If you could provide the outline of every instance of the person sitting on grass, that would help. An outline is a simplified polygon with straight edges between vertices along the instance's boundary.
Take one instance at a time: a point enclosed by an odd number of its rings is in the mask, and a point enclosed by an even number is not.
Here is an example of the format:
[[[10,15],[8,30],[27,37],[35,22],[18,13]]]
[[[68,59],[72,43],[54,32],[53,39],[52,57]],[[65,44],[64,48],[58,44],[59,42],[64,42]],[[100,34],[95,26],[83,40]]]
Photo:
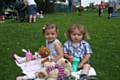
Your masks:
[[[62,58],[63,56],[62,46],[60,41],[57,39],[58,33],[58,29],[56,25],[54,24],[47,24],[45,25],[44,25],[43,29],[42,29],[44,37],[46,40],[46,47],[50,49],[51,55],[53,57],[53,61],[56,62]]]
[[[81,72],[80,78],[87,78],[91,65],[90,66],[89,60],[91,56],[92,50],[88,42],[85,40],[87,33],[83,25],[79,24],[74,24],[67,30],[66,34],[68,41],[65,42],[63,46],[63,50],[65,58],[67,58],[72,64],[72,71],[75,72],[79,71],[79,69],[82,69],[82,74]],[[77,64],[74,64],[75,60],[79,61],[78,62]],[[82,80],[84,79],[79,79]]]

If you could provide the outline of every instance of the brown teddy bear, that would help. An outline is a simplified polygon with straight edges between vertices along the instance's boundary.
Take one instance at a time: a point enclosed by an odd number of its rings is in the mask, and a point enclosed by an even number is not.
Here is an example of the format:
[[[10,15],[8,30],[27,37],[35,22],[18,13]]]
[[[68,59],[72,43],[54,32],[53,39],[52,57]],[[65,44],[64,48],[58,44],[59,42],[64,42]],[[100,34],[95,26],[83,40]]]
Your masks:
[[[49,48],[45,47],[41,47],[40,49],[39,47],[38,53],[41,57],[42,58],[48,57],[50,55],[50,51]]]
[[[40,49],[39,47],[38,54],[41,58],[42,59],[41,62],[42,64],[47,61],[49,61],[49,57],[51,53],[50,52],[49,48],[45,47],[41,47]]]

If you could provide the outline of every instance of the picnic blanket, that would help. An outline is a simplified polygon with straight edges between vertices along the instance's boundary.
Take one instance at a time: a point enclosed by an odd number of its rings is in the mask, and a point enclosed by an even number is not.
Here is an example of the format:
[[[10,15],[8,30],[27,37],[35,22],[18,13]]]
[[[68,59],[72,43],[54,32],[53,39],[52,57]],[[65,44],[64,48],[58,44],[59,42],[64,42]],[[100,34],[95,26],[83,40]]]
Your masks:
[[[17,66],[21,68],[22,72],[23,73],[30,78],[35,78],[35,73],[41,71],[42,66],[40,60],[38,59],[30,61],[20,64],[16,61],[15,61],[17,65]]]

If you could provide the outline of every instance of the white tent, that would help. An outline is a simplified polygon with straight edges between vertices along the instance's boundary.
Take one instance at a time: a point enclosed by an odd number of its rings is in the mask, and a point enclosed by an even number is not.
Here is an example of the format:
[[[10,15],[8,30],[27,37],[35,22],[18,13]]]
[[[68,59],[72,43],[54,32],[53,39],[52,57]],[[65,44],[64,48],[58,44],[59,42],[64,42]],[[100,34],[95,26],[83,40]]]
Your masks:
[[[120,10],[120,0],[109,0],[110,3],[111,1],[114,5],[114,9],[117,11],[119,8]]]
[[[90,5],[90,3],[94,3],[96,6],[96,4],[100,4],[101,1],[106,2],[110,1],[108,0],[81,0],[81,4],[84,8],[85,7]],[[78,5],[80,5],[79,2],[80,4],[80,0],[73,0],[73,4]],[[61,2],[67,5],[68,4],[68,0],[65,0],[65,2]],[[60,0],[56,0],[56,3],[60,4],[61,3]]]
[[[107,2],[110,0],[81,0],[82,3],[80,4],[84,7],[89,6],[91,2],[92,3],[95,4],[93,5],[99,4],[102,2],[100,1]],[[74,2],[77,1],[81,1],[79,0],[73,0]]]

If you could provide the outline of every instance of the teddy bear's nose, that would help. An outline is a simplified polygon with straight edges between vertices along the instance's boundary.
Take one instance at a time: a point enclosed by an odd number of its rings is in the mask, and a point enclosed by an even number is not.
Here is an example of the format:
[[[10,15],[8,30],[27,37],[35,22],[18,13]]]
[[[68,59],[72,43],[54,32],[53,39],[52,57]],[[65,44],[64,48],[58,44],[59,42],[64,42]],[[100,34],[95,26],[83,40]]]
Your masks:
[[[65,63],[68,63],[67,59],[66,61],[65,59]]]

